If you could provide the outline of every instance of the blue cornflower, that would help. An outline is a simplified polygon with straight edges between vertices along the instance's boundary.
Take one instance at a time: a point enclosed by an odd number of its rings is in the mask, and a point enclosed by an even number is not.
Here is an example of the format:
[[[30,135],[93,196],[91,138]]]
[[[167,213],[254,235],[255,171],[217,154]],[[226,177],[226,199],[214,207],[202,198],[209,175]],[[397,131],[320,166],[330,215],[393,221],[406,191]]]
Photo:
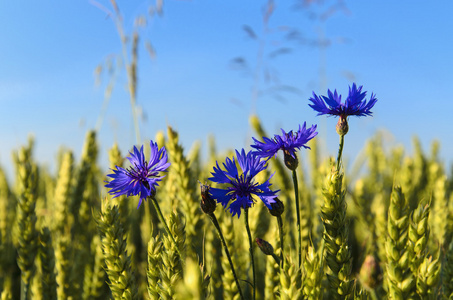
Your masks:
[[[318,96],[313,92],[314,97],[309,99],[314,104],[309,104],[309,106],[319,113],[318,115],[326,114],[331,115],[344,116],[344,117],[353,115],[358,116],[371,116],[372,114],[371,109],[378,100],[372,92],[369,102],[365,101],[366,91],[362,93],[362,85],[358,89],[355,83],[353,83],[352,87],[349,87],[349,93],[345,103],[341,103],[341,95],[338,95],[336,89],[333,94],[329,89],[328,92],[328,97],[324,96]]]
[[[129,196],[134,195],[140,195],[139,207],[144,199],[148,197],[153,197],[155,194],[158,181],[161,181],[164,176],[158,176],[160,172],[164,172],[171,165],[167,161],[168,159],[166,151],[163,146],[159,151],[157,144],[150,140],[151,155],[149,163],[145,160],[143,146],[138,150],[135,146],[128,159],[132,163],[130,167],[126,169],[117,166],[116,170],[112,169],[114,173],[106,176],[114,178],[104,186],[111,189],[109,193],[117,197],[123,195]]]
[[[269,159],[276,156],[278,151],[281,150],[284,152],[285,160],[285,164],[291,169],[295,169],[297,166],[297,159],[295,151],[303,147],[309,149],[311,149],[305,144],[312,139],[318,134],[316,131],[317,125],[312,125],[312,127],[307,129],[305,121],[303,127],[299,125],[299,130],[296,132],[290,131],[287,133],[281,128],[282,135],[274,135],[273,140],[263,136],[264,143],[253,138],[255,145],[250,145],[257,150],[253,152],[259,157]]]
[[[319,113],[317,115],[335,115],[340,117],[336,128],[339,135],[345,135],[348,131],[348,126],[347,117],[352,115],[357,116],[371,116],[372,114],[371,110],[377,101],[377,97],[372,93],[368,102],[364,99],[366,95],[366,91],[362,93],[362,85],[358,89],[355,83],[353,83],[352,87],[349,87],[349,93],[345,103],[341,103],[341,95],[338,95],[336,89],[333,94],[329,89],[328,92],[328,97],[324,96],[318,96],[313,91],[313,98],[308,99],[314,104],[309,104],[309,106]]]
[[[239,174],[234,157],[233,159],[227,158],[223,164],[225,171],[220,168],[217,161],[213,172],[210,173],[214,176],[208,179],[217,183],[228,185],[225,189],[211,187],[209,191],[213,198],[225,208],[229,205],[229,210],[234,217],[237,213],[239,219],[241,212],[241,208],[247,209],[253,205],[255,201],[253,198],[254,195],[260,198],[269,209],[273,208],[270,204],[274,203],[277,191],[270,190],[270,178],[265,182],[261,184],[255,182],[254,177],[260,172],[266,169],[265,163],[251,151],[246,154],[243,148],[240,154],[236,149],[237,161],[243,173]]]

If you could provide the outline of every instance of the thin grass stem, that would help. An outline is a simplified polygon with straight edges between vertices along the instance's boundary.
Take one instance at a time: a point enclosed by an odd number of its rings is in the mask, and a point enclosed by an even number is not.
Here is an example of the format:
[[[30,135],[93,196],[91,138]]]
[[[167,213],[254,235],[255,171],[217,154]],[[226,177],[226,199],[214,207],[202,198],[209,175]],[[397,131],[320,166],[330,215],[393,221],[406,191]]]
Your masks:
[[[339,170],[341,164],[342,154],[344,143],[344,135],[340,135],[340,138],[339,149],[336,164],[336,169]]]
[[[244,298],[234,267],[228,248],[220,228],[218,221],[216,217],[213,213],[208,214],[208,215],[211,221],[215,227],[223,246],[224,250],[229,262],[233,276],[235,280],[241,299],[244,300]]]
[[[177,251],[182,265],[186,264],[185,263],[184,260],[177,243],[174,238],[165,220],[161,210],[157,201],[155,198],[156,197],[150,197],[152,201],[157,213],[160,220],[164,226],[165,230],[166,230],[167,234],[170,238],[174,244]]]
[[[302,252],[301,239],[300,218],[300,217],[299,196],[297,174],[295,170],[294,171],[293,169],[292,174],[293,179],[295,196],[296,210],[297,225],[298,237],[298,258],[299,268],[301,267],[302,259]]]
[[[248,235],[249,243],[250,248],[249,249],[251,258],[252,272],[252,284],[253,286],[252,299],[255,300],[256,290],[256,286],[255,269],[254,260],[253,247],[251,233],[249,225],[248,216],[248,208],[246,208],[244,217],[246,230]]]
[[[271,255],[274,259],[277,264],[280,265],[281,265],[281,262],[279,257],[274,253],[271,254]]]
[[[283,223],[282,218],[281,216],[277,216],[278,227],[279,231],[280,239],[280,245],[281,249],[280,254],[280,266],[283,270],[284,264],[283,254],[284,244],[284,240]]]

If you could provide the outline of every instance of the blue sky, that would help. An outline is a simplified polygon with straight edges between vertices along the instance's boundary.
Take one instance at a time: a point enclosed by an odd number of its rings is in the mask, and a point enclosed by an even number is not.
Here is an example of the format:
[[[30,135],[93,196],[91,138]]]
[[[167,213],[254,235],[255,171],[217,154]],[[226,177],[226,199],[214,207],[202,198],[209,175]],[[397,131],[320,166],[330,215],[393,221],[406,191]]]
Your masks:
[[[171,124],[179,132],[181,141],[187,150],[195,140],[200,140],[205,146],[208,134],[215,134],[219,149],[249,147],[253,133],[248,122],[251,111],[258,113],[269,134],[279,133],[281,127],[286,130],[296,129],[300,123],[317,124],[326,155],[336,155],[338,140],[335,130],[336,119],[317,116],[307,105],[311,93],[326,94],[328,88],[345,95],[353,81],[378,97],[373,118],[350,118],[350,131],[346,137],[345,153],[352,161],[368,139],[381,129],[386,131],[386,142],[389,146],[403,144],[411,152],[411,139],[416,134],[427,152],[433,139],[441,141],[441,156],[448,164],[453,161],[453,139],[451,116],[453,105],[449,89],[453,82],[453,42],[451,38],[453,1],[345,1],[343,6],[333,6],[341,2],[328,0],[305,7],[295,5],[298,1],[275,1],[275,9],[268,23],[269,31],[264,34],[262,13],[267,1],[169,1],[165,1],[162,16],[149,18],[147,27],[140,30],[141,41],[151,41],[157,56],[151,60],[142,43],[139,49],[138,102],[147,119],[140,122],[142,140],[154,138],[156,132]],[[36,140],[35,158],[53,168],[59,146],[71,147],[79,157],[86,131],[95,127],[101,111],[108,76],[103,76],[101,85],[95,86],[94,69],[109,57],[121,55],[121,45],[113,20],[91,1],[0,1],[0,25],[1,31],[0,54],[0,164],[11,172],[11,152],[26,143],[28,134],[32,133]],[[124,153],[136,144],[124,71],[120,72],[99,133],[101,148],[100,162],[106,166],[106,150],[117,140]],[[135,16],[145,14],[154,1],[118,1],[127,34],[132,32]],[[263,91],[278,86],[265,83],[262,71],[268,67],[280,86],[291,86],[291,91],[280,94],[278,98],[264,93],[253,102],[253,88]],[[245,24],[263,40],[263,62],[257,74],[256,61],[260,50],[258,39],[251,38],[244,29]],[[238,57],[244,58],[250,69],[240,68],[231,62]],[[280,48],[289,49],[289,53],[271,58],[270,54]],[[297,29],[299,39],[286,39],[292,29]],[[99,0],[100,4],[111,10],[110,1]],[[321,36],[327,43],[328,47],[318,47]],[[338,8],[326,18],[322,18],[331,8]]]

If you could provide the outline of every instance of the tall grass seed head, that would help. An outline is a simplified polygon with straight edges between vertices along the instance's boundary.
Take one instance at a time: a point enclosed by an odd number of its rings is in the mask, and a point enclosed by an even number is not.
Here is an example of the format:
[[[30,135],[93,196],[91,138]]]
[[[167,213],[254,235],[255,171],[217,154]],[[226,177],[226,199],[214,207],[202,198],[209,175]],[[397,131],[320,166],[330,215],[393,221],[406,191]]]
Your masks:
[[[261,161],[261,159],[250,150],[247,154],[243,148],[241,152],[236,151],[237,161],[242,171],[241,175],[237,168],[235,158],[227,158],[223,166],[226,170],[222,170],[217,161],[213,172],[211,172],[212,176],[208,180],[221,184],[225,184],[226,188],[210,188],[210,193],[213,198],[225,208],[228,208],[232,216],[238,215],[238,219],[241,213],[241,209],[248,209],[255,203],[254,196],[261,199],[268,209],[272,209],[271,204],[275,202],[276,193],[280,190],[274,191],[270,189],[271,183],[269,182],[271,177],[263,183],[255,182],[255,176],[260,172],[266,169],[265,161]]]
[[[312,127],[307,129],[306,126],[306,121],[303,126],[299,125],[299,129],[296,133],[292,131],[286,132],[281,128],[282,135],[274,135],[273,139],[263,137],[264,142],[261,142],[254,138],[253,139],[255,144],[250,146],[256,150],[254,152],[258,157],[268,159],[272,157],[276,157],[278,151],[282,150],[284,154],[285,165],[291,170],[295,170],[298,165],[298,160],[295,151],[303,147],[307,149],[311,148],[305,145],[317,135],[316,129],[317,125],[312,125]]]
[[[106,175],[114,179],[109,182],[107,182],[106,187],[110,189],[109,193],[117,197],[123,195],[129,196],[136,195],[140,195],[139,208],[142,202],[148,197],[154,197],[158,183],[165,176],[159,176],[159,172],[165,172],[170,165],[166,151],[167,150],[163,147],[159,150],[157,143],[150,141],[150,145],[151,153],[149,162],[146,162],[143,147],[142,145],[139,151],[135,145],[132,153],[130,151],[130,157],[127,157],[131,164],[131,167],[125,169],[118,166],[116,168],[111,170],[115,173]]]
[[[367,91],[362,92],[362,86],[358,87],[353,83],[352,87],[349,87],[349,93],[347,98],[343,104],[341,101],[341,95],[338,95],[337,91],[332,92],[328,89],[328,96],[318,96],[313,91],[313,97],[308,99],[313,103],[308,105],[313,109],[318,112],[318,115],[322,115],[339,116],[340,118],[336,126],[337,132],[340,135],[345,135],[349,129],[347,120],[348,116],[372,116],[371,110],[377,101],[376,96],[372,93],[369,101],[365,100]]]

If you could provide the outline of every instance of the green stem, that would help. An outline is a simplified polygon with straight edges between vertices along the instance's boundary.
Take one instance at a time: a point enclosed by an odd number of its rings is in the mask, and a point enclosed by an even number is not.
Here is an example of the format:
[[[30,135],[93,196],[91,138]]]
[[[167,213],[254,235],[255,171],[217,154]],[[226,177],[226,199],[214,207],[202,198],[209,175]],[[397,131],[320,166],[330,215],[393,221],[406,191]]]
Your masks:
[[[302,251],[301,242],[301,238],[300,219],[300,215],[299,200],[298,183],[297,178],[297,174],[295,170],[294,171],[293,169],[292,174],[293,179],[295,196],[296,208],[297,225],[298,237],[298,254],[299,268],[301,267]]]
[[[344,135],[340,135],[340,138],[339,149],[336,164],[336,168],[339,172],[339,170],[341,163],[342,154],[344,143]]]
[[[320,256],[319,272],[321,276],[321,279],[324,275],[324,258],[325,240],[325,236],[326,232],[324,228],[324,231],[322,237],[321,245]]]
[[[235,281],[237,285],[240,296],[242,300],[244,300],[244,297],[237,277],[229,251],[218,222],[216,216],[212,213],[211,213],[207,215],[210,217],[211,221],[217,230],[217,232],[222,243],[224,250],[229,262]]]
[[[182,254],[181,253],[179,247],[174,238],[164,218],[158,203],[156,199],[154,197],[150,197],[152,201],[157,213],[160,220],[164,226],[165,229],[168,235],[171,239],[175,246],[181,261],[182,265],[185,265]]]
[[[280,265],[281,263],[281,261],[279,257],[274,253],[273,252],[271,256],[274,258],[274,259],[277,264]]]
[[[26,282],[22,279],[21,280],[21,294],[20,296],[21,300],[25,300],[29,299],[29,293],[30,283],[30,279],[27,279]]]
[[[245,211],[245,215],[244,217],[246,230],[248,235],[249,243],[250,248],[249,249],[251,258],[252,272],[252,277],[253,291],[253,295],[252,299],[255,300],[256,281],[255,276],[255,267],[254,263],[253,246],[251,234],[248,219],[248,208],[246,208]]]
[[[280,256],[280,264],[279,264],[282,269],[283,269],[284,265],[283,253],[284,245],[284,241],[283,224],[282,218],[281,216],[277,216],[277,220],[278,224],[280,239],[280,245],[281,249]]]
[[[372,289],[370,292],[370,293],[372,300],[378,300],[378,299],[375,289]]]

